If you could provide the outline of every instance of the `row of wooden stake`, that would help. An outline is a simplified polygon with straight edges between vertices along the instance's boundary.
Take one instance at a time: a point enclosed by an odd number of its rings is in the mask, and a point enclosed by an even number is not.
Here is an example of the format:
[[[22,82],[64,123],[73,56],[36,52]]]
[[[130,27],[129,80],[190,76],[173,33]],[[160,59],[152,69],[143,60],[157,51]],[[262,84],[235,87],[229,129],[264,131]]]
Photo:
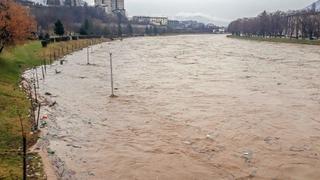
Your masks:
[[[38,131],[40,118],[41,103],[38,100],[38,94],[37,89],[39,89],[39,81],[38,70],[35,66],[33,69],[32,75],[33,73],[32,82],[33,89],[30,84],[29,87],[29,94],[31,109],[31,113],[33,124],[33,131]],[[22,116],[20,112],[18,112],[20,122],[21,126],[22,138],[22,147],[23,155],[22,153],[23,161],[23,180],[27,180],[27,142],[26,133],[24,129],[23,123]],[[63,55],[64,55],[65,51],[64,47],[61,47],[61,48],[50,51],[49,58],[49,62],[48,64],[52,64],[54,60],[55,60]],[[42,63],[40,67],[41,67],[42,78],[43,82],[47,73],[47,61],[46,58],[44,58]],[[83,48],[84,47],[80,44],[76,44],[75,47],[72,43],[70,50],[68,45],[66,48],[66,53],[69,53],[69,51],[73,52],[74,50]],[[85,47],[93,44],[92,40],[91,43],[86,43]],[[33,98],[33,92],[34,94],[34,101]],[[37,112],[37,117],[36,114],[36,110]],[[32,93],[32,89],[34,90]],[[97,41],[100,42],[102,41]]]

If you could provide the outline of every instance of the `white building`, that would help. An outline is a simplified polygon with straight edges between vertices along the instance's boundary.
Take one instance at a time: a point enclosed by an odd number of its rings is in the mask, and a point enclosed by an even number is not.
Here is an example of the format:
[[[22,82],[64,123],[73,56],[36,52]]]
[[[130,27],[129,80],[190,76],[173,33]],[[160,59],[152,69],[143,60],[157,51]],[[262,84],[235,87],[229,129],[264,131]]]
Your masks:
[[[226,31],[225,27],[218,27],[213,29],[213,33],[218,34],[224,34]]]
[[[156,17],[140,16],[135,16],[131,19],[135,22],[143,24],[147,24],[159,26],[167,26],[168,24],[168,18],[166,17]]]
[[[167,26],[168,24],[168,18],[166,17],[150,17],[150,24],[154,25],[163,26]]]

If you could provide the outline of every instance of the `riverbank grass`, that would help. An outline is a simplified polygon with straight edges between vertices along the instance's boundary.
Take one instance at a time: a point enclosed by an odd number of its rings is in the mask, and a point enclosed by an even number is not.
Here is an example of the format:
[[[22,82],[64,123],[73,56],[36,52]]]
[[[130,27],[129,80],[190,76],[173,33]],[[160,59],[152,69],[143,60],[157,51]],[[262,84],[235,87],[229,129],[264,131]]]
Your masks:
[[[9,178],[21,179],[22,170],[21,143],[22,142],[21,135],[21,128],[18,113],[21,113],[24,127],[27,133],[27,138],[30,146],[36,140],[36,136],[30,134],[31,124],[28,119],[30,104],[24,93],[19,87],[19,82],[22,70],[40,64],[40,60],[37,56],[37,52],[39,52],[41,48],[41,44],[38,42],[30,42],[30,43],[13,48],[6,49],[0,56],[0,179],[11,179]]]
[[[230,38],[246,40],[259,41],[271,42],[282,43],[289,43],[298,44],[315,45],[320,45],[320,41],[318,40],[309,40],[301,39],[279,38],[271,38],[255,37],[241,36],[229,35],[226,37]]]

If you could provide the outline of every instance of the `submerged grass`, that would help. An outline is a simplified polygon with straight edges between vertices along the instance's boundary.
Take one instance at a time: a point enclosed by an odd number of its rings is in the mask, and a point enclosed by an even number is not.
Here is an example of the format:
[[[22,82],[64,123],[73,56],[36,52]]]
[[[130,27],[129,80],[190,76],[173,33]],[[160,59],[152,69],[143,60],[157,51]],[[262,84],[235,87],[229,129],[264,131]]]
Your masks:
[[[22,161],[21,152],[22,146],[21,127],[18,113],[21,114],[25,131],[27,132],[27,138],[29,147],[35,143],[38,137],[37,134],[31,133],[31,124],[29,116],[29,112],[31,105],[24,92],[19,87],[20,80],[22,72],[25,70],[41,64],[44,59],[49,59],[49,55],[57,51],[56,58],[58,58],[73,51],[87,46],[93,43],[97,43],[105,41],[101,39],[97,40],[85,40],[71,41],[51,44],[46,48],[42,48],[39,41],[34,41],[18,46],[6,49],[0,56],[0,179],[22,179]],[[30,154],[29,158],[36,158],[36,155]],[[43,173],[39,175],[43,178]]]
[[[312,45],[320,45],[320,41],[318,40],[313,40],[299,39],[281,38],[268,38],[258,37],[240,36],[229,35],[226,37],[232,38],[245,40],[262,41],[270,42],[285,43],[301,44]]]

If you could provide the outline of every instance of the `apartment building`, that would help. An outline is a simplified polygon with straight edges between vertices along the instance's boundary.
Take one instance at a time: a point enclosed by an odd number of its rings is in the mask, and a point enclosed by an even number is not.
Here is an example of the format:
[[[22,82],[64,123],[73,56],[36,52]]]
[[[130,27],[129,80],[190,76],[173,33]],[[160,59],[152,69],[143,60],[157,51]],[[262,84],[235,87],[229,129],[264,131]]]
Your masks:
[[[109,13],[114,13],[119,12],[124,15],[125,15],[125,13],[124,0],[95,0],[95,6],[100,7],[105,9],[106,13],[111,14]]]

